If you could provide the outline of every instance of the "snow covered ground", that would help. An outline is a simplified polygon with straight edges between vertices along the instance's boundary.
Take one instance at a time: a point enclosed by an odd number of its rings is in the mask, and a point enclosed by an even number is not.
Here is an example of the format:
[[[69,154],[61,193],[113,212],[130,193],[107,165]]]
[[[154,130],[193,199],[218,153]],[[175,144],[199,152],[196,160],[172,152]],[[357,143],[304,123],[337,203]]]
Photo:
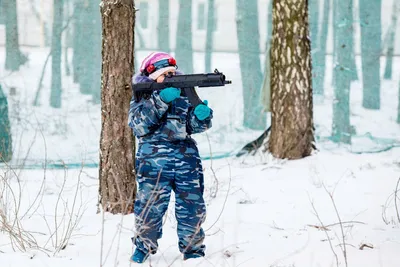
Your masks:
[[[399,145],[400,126],[396,123],[400,61],[395,59],[393,81],[382,81],[382,110],[369,112],[361,107],[361,83],[354,81],[351,93],[351,123],[355,126],[357,133],[352,146],[338,146],[326,140],[330,133],[332,117],[331,61],[328,57],[325,101],[317,101],[314,109],[319,150],[312,156],[302,160],[284,161],[273,159],[270,155],[261,153],[243,158],[228,157],[204,161],[206,181],[207,220],[205,224],[207,252],[205,259],[183,262],[178,251],[173,202],[166,218],[163,237],[160,242],[160,250],[143,266],[236,266],[313,267],[346,266],[343,249],[349,266],[400,267],[400,232],[394,192],[400,175],[400,148],[396,147],[383,153],[357,154],[361,151],[367,152]],[[10,74],[4,71],[4,50],[0,49],[0,80],[8,97],[14,142],[15,156],[9,167],[3,166],[0,172],[0,190],[3,196],[0,200],[0,220],[6,220],[17,230],[13,237],[6,231],[0,232],[0,266],[135,266],[128,261],[133,248],[130,239],[134,232],[134,215],[123,216],[97,213],[98,168],[86,168],[51,169],[43,163],[96,163],[98,159],[98,148],[100,129],[99,105],[95,106],[90,103],[91,96],[83,96],[70,77],[63,77],[63,108],[58,110],[49,107],[50,64],[46,73],[40,97],[41,107],[32,106],[40,74],[48,49],[23,48],[30,56],[31,61],[18,72]],[[196,136],[203,157],[229,154],[259,135],[260,131],[247,131],[241,127],[242,117],[242,90],[238,56],[233,54],[216,54],[213,59],[218,69],[226,74],[234,83],[223,88],[199,90],[200,97],[208,100],[215,113],[213,128],[208,133]],[[195,53],[195,72],[204,72],[204,54]],[[17,95],[9,95],[11,87],[17,87]],[[23,163],[27,164],[25,170],[15,168]],[[20,224],[15,224],[15,212],[20,219]],[[369,139],[367,133],[383,139]],[[358,249],[364,244],[373,248]],[[141,52],[137,55],[141,58],[146,54]]]
[[[306,159],[288,162],[275,160],[268,156],[259,155],[242,159],[230,158],[204,162],[206,178],[206,196],[208,215],[204,228],[206,232],[207,255],[205,259],[182,262],[177,246],[176,223],[173,214],[173,200],[170,205],[159,250],[144,266],[278,266],[315,267],[336,266],[335,253],[340,267],[345,265],[342,249],[346,249],[348,266],[399,267],[400,232],[393,194],[400,175],[400,148],[379,154],[355,155],[343,150],[321,151]],[[34,205],[22,221],[25,231],[33,235],[41,249],[30,249],[25,253],[13,252],[9,236],[5,233],[0,234],[0,266],[136,266],[128,261],[133,249],[129,238],[134,234],[134,217],[96,213],[98,183],[96,169],[61,171],[57,170],[29,170],[18,172],[22,190],[20,214],[24,214],[28,206]],[[54,246],[61,244],[66,237],[68,241],[66,248],[54,255]],[[9,172],[10,184],[16,189],[17,178]],[[370,248],[359,249],[363,244],[374,246]],[[77,225],[68,231],[68,225],[74,225],[78,219]],[[326,231],[315,227],[326,225]],[[57,227],[58,237],[52,234]],[[62,197],[56,207],[60,192]],[[71,214],[63,211],[66,206]],[[8,195],[9,205],[13,199]],[[54,213],[58,213],[57,222]],[[211,197],[216,191],[216,198]],[[339,223],[339,216],[344,232]]]

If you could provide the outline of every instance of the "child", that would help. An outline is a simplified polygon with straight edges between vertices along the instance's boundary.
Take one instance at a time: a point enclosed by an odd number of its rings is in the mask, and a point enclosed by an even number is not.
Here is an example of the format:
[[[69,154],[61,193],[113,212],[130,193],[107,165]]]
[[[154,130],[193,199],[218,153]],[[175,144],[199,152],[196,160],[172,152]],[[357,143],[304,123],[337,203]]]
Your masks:
[[[158,92],[154,91],[151,95],[141,97],[141,99],[132,99],[129,112],[129,124],[138,140],[138,148],[135,168],[138,187],[134,210],[136,218],[136,237],[132,239],[137,248],[130,260],[139,263],[145,262],[150,253],[155,254],[158,247],[158,240],[162,235],[163,217],[167,209],[172,189],[176,197],[175,212],[177,223],[177,232],[179,239],[179,249],[185,259],[203,257],[205,249],[203,242],[205,235],[201,226],[205,219],[206,210],[203,196],[204,186],[202,166],[196,143],[190,135],[203,132],[210,128],[213,112],[207,105],[207,101],[193,108],[181,89],[169,87]],[[149,54],[142,62],[139,73],[133,77],[133,84],[156,81],[161,83],[169,72],[179,76],[175,59],[166,53],[157,52]]]

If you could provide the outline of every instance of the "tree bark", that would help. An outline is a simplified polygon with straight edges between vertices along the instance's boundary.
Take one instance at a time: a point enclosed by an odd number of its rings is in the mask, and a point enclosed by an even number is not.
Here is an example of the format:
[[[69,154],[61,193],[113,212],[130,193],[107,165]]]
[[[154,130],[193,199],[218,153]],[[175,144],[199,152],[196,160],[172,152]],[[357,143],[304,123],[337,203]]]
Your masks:
[[[361,39],[362,70],[363,84],[363,107],[369,109],[373,109],[375,110],[380,109],[380,70],[381,40],[381,0],[360,0],[359,3],[360,17]]]
[[[134,140],[132,132],[127,122],[129,107],[132,94],[131,78],[133,74],[134,66],[133,46],[134,42],[134,27],[135,19],[134,2],[130,0],[103,0],[101,5],[102,25],[102,69],[101,118],[102,123],[100,145],[100,166],[99,173],[100,185],[99,189],[101,205],[106,212],[127,214],[133,212],[133,208],[136,189],[134,170]]]
[[[6,40],[6,52],[5,69],[12,71],[18,71],[23,64],[27,62],[27,58],[20,50],[19,44],[18,23],[17,8],[17,4],[16,0],[3,0],[2,7],[1,7],[4,11],[5,18]]]
[[[336,29],[336,46],[335,44],[337,59],[336,57],[335,76],[335,86],[333,106],[333,113],[332,136],[334,142],[351,143],[350,111],[350,88],[352,77],[351,69],[352,63],[351,55],[352,51],[351,41],[349,37],[353,31],[352,21],[348,20],[351,10],[351,3],[347,1],[337,1],[336,12],[337,21]]]
[[[266,124],[266,114],[263,110],[261,99],[261,89],[263,76],[261,71],[260,50],[260,41],[258,21],[258,12],[257,1],[236,0],[236,16],[238,43],[241,75],[242,79],[243,95],[244,110],[243,125],[248,128],[258,130],[265,130]]]
[[[55,108],[61,108],[62,83],[61,61],[62,49],[62,31],[64,0],[53,0],[53,18],[52,39],[51,48],[52,64],[51,87],[50,101],[50,105]]]
[[[307,0],[291,0],[285,1],[273,0],[273,34],[271,52],[271,115],[272,119],[271,132],[271,136],[269,140],[269,150],[277,158],[297,159],[305,157],[311,154],[314,139],[313,132],[313,106],[311,72],[311,52],[309,36],[309,32],[308,9]]]

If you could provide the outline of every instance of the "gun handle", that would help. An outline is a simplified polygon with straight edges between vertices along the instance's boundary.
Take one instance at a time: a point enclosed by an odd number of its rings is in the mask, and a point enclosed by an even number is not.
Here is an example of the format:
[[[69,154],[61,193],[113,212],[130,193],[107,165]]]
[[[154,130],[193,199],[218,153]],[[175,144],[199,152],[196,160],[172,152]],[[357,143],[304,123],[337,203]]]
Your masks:
[[[199,97],[196,91],[195,92],[195,88],[191,87],[193,88],[183,88],[183,90],[188,98],[190,103],[191,103],[193,107],[195,107],[200,104],[203,104],[203,102]]]

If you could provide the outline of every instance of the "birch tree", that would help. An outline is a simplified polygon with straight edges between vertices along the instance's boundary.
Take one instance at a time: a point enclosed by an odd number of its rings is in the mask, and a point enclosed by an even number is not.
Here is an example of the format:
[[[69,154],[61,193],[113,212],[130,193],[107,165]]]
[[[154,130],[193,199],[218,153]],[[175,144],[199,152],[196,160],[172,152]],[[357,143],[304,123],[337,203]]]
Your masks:
[[[3,9],[4,14],[5,26],[6,49],[5,70],[18,71],[20,67],[27,61],[27,57],[21,52],[19,45],[18,19],[17,12],[17,0],[3,0],[0,8]]]
[[[175,50],[176,57],[179,67],[183,71],[188,74],[193,73],[193,58],[192,35],[192,0],[179,0],[179,12],[178,25],[176,37],[176,52]]]
[[[318,37],[317,44],[317,50],[313,59],[313,69],[315,70],[315,74],[313,77],[313,90],[314,94],[323,96],[325,91],[324,88],[326,65],[327,44],[329,23],[330,5],[330,0],[324,0],[322,20],[320,33]]]
[[[168,0],[159,0],[158,2],[159,8],[158,10],[159,14],[158,25],[157,29],[158,35],[158,46],[159,50],[169,53],[170,51],[170,38],[169,33],[170,35],[169,26],[169,5],[170,1]]]
[[[386,58],[386,62],[384,74],[384,78],[387,79],[391,79],[392,77],[393,61],[395,42],[397,25],[397,16],[399,11],[398,6],[399,5],[397,1],[393,1],[392,8],[392,14],[391,23],[389,28],[389,32],[387,49]]]
[[[275,157],[280,158],[296,159],[305,157],[311,154],[314,140],[313,131],[313,105],[311,71],[311,52],[309,36],[309,32],[308,9],[307,0],[289,0],[285,1],[273,0],[273,26],[271,54],[271,116],[272,120],[271,129],[271,136],[269,140],[269,150]]]
[[[236,19],[240,65],[242,81],[244,110],[243,123],[245,127],[258,130],[265,130],[266,124],[266,115],[263,109],[260,99],[262,82],[263,76],[261,71],[260,50],[260,41],[258,21],[258,10],[257,1],[236,0],[236,9],[237,15]]]
[[[61,59],[62,51],[62,40],[63,16],[64,0],[53,0],[53,11],[54,9],[52,32],[51,54],[52,60],[51,88],[50,101],[50,105],[55,108],[61,108],[62,83]]]
[[[363,107],[369,109],[380,109],[380,74],[381,36],[381,14],[382,4],[381,0],[359,0],[360,21],[361,37],[361,49],[362,67],[363,89]]]
[[[351,69],[352,62],[351,61],[352,46],[350,44],[349,34],[353,33],[352,22],[347,19],[349,17],[351,2],[347,1],[337,1],[336,14],[338,22],[335,27],[336,35],[335,44],[337,58],[337,62],[334,69],[335,73],[335,80],[333,108],[333,113],[332,136],[334,141],[350,144],[351,143],[350,110],[350,87],[352,78]]]
[[[216,23],[215,16],[215,1],[213,0],[208,0],[207,24],[206,42],[205,49],[205,71],[208,72],[212,72],[211,61],[212,63],[212,55],[213,45],[215,26],[215,21]]]

